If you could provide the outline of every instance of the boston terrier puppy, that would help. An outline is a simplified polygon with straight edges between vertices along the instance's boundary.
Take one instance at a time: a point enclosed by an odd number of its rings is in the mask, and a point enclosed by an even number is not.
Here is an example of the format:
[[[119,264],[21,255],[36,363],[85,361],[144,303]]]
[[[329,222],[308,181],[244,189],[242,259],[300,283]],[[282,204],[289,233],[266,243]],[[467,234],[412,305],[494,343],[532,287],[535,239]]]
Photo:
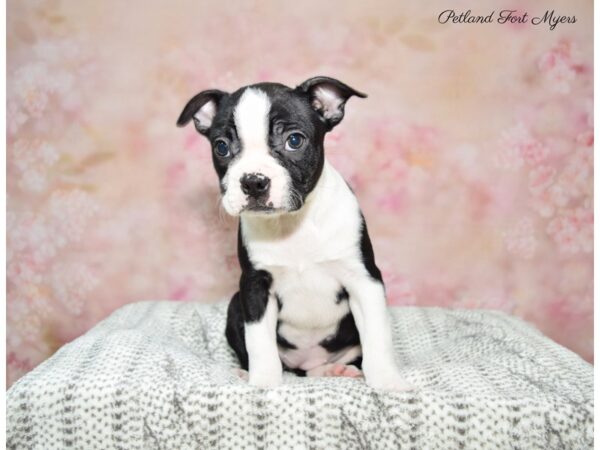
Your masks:
[[[355,195],[342,177],[325,158],[323,137],[343,119],[346,101],[353,96],[362,97],[366,95],[335,79],[320,76],[309,79],[295,88],[275,83],[261,83],[243,87],[232,93],[212,89],[200,92],[187,103],[178,120],[178,126],[184,126],[192,120],[198,132],[207,137],[212,146],[212,159],[220,184],[222,206],[229,215],[240,217],[238,233],[238,256],[242,272],[238,291],[232,298],[228,308],[226,337],[248,375],[249,384],[261,387],[273,387],[282,383],[282,369],[309,376],[364,376],[366,383],[376,389],[403,390],[411,388],[400,375],[396,365],[382,276],[376,264],[366,224]]]

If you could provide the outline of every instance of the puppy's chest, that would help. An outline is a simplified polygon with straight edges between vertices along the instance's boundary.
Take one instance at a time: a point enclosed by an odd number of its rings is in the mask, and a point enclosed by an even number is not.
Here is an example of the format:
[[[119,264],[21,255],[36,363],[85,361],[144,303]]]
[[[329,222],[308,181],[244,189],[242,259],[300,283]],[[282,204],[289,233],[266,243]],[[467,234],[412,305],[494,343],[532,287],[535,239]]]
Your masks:
[[[344,290],[340,274],[344,272],[346,265],[357,258],[355,241],[357,237],[348,232],[342,233],[335,237],[324,235],[321,230],[305,228],[302,233],[297,233],[288,239],[274,243],[250,243],[250,250],[253,262],[257,268],[267,270],[273,278],[271,289],[272,293],[277,296],[279,304],[279,322],[299,329],[320,330],[324,332],[330,329],[334,331],[340,319],[349,311],[347,299],[341,298],[339,294]]]
[[[316,345],[336,332],[341,319],[349,312],[348,300],[342,278],[348,267],[355,265],[360,256],[358,249],[359,235],[359,227],[350,220],[344,223],[332,219],[320,221],[308,219],[293,233],[273,239],[268,235],[255,235],[250,229],[246,236],[246,243],[250,258],[255,268],[268,271],[272,277],[271,293],[276,296],[279,304],[278,321],[278,333],[298,348],[309,348]]]
[[[286,267],[270,268],[273,279],[272,292],[277,297],[279,304],[279,321],[283,324],[299,329],[328,331],[330,328],[334,331],[340,319],[349,311],[347,299],[343,294],[345,290],[336,275],[336,268],[341,263],[330,263],[328,264],[314,264],[301,267]]]

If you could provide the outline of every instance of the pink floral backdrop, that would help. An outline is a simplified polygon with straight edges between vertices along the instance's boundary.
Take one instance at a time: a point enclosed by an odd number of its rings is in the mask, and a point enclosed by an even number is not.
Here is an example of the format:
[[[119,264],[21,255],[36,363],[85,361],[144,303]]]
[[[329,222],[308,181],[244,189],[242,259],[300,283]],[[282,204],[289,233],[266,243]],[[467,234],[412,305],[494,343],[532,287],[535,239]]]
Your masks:
[[[350,100],[345,120],[327,139],[327,156],[351,183],[361,201],[392,304],[498,309],[528,320],[553,339],[591,361],[593,357],[592,245],[593,241],[592,2],[458,1],[452,7],[481,14],[506,8],[542,15],[547,8],[577,18],[576,24],[559,24],[554,30],[529,24],[438,24],[437,18],[449,2],[347,1],[219,1],[205,0],[98,2],[8,0],[8,66],[7,357],[8,385],[126,302],[153,299],[210,302],[230,296],[237,286],[236,222],[219,211],[217,186],[207,142],[190,127],[181,130],[174,125],[183,105],[194,93],[207,88],[231,89],[266,79],[293,85],[318,74],[336,77],[369,94],[368,100]]]

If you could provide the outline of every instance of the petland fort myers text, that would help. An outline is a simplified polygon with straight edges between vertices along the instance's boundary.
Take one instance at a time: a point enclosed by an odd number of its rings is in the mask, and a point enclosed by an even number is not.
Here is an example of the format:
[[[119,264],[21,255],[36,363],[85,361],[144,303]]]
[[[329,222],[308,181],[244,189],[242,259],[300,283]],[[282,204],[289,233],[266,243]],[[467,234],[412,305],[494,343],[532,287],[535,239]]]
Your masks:
[[[493,11],[486,15],[480,15],[472,14],[471,10],[459,12],[452,9],[448,9],[440,13],[438,17],[438,23],[445,24],[451,23],[456,24],[473,24],[478,23],[487,24],[491,23],[506,24],[529,24],[537,26],[546,24],[550,30],[554,30],[560,24],[573,24],[577,22],[576,16],[561,15],[552,10],[548,10],[542,15],[530,15],[528,12],[516,10],[502,10],[498,12]]]

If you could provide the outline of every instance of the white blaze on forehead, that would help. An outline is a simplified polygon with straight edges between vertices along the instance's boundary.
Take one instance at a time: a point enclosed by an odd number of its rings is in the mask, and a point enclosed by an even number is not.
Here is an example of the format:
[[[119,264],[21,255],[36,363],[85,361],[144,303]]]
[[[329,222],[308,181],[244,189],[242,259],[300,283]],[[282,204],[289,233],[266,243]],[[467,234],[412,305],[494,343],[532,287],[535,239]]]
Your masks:
[[[270,186],[265,204],[277,209],[287,208],[291,204],[290,189],[291,183],[289,173],[271,153],[268,142],[269,132],[269,116],[271,108],[271,103],[266,93],[256,88],[247,88],[242,94],[234,111],[233,116],[239,140],[241,141],[241,151],[230,164],[222,183],[225,188],[222,203],[226,211],[233,215],[237,215],[248,205],[249,197],[241,188],[241,180],[244,175],[255,173],[261,174],[270,180]]]
[[[254,88],[248,88],[243,93],[234,112],[234,119],[238,135],[241,141],[243,150],[254,153],[268,153],[269,115],[271,107],[271,103],[266,93]]]

